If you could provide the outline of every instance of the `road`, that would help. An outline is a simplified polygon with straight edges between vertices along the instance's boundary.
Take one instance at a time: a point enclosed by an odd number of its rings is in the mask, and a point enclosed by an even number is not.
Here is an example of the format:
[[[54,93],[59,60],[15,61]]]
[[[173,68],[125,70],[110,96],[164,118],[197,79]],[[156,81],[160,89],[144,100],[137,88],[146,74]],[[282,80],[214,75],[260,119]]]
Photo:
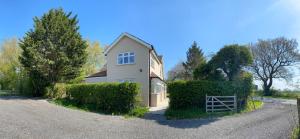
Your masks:
[[[224,117],[216,119],[178,120],[165,120],[162,116],[151,114],[143,118],[131,118],[127,119],[121,116],[112,116],[74,110],[51,104],[44,100],[13,97],[0,97],[0,138],[41,139],[67,139],[72,138],[85,139],[99,138],[103,139],[110,138],[122,139],[141,138],[168,138],[172,139],[187,138],[200,138],[206,139],[227,138],[229,139],[234,138],[248,139],[246,138],[261,139],[280,139],[289,138],[292,129],[296,122],[296,105],[284,104],[279,101],[270,102],[266,103],[262,109],[253,112]]]

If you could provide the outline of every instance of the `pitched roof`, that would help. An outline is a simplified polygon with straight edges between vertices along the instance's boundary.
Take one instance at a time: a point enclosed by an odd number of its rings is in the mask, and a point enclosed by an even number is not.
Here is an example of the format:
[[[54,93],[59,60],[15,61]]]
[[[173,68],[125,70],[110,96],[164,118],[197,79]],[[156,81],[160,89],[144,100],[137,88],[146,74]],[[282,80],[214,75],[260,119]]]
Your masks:
[[[85,78],[99,77],[106,77],[107,75],[107,66],[106,63],[100,71],[90,75]]]
[[[144,46],[145,46],[149,49],[153,49],[153,46],[150,44],[137,37],[126,32],[122,33],[110,46],[111,47],[107,47],[109,48],[105,50],[104,54],[106,54],[119,42],[122,38],[126,36],[127,37],[132,39],[136,41]]]

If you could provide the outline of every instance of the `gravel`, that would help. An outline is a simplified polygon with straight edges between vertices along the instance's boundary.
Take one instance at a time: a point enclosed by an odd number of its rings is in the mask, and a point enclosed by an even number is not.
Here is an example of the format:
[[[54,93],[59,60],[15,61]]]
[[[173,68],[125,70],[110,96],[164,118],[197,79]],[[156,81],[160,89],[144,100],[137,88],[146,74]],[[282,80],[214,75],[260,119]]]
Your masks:
[[[67,139],[72,138],[85,139],[100,138],[98,139],[115,138],[129,139],[140,138],[168,138],[172,139],[187,138],[200,138],[206,139],[225,138],[240,138],[245,139],[249,138],[272,139],[281,139],[288,138],[292,130],[296,123],[296,106],[284,104],[277,102],[266,103],[262,109],[253,112],[215,119],[179,120],[165,120],[162,115],[150,114],[143,118],[131,118],[127,119],[121,116],[115,116],[105,115],[69,109],[49,103],[45,100],[35,99],[31,99],[16,97],[0,97],[0,138],[49,139]]]

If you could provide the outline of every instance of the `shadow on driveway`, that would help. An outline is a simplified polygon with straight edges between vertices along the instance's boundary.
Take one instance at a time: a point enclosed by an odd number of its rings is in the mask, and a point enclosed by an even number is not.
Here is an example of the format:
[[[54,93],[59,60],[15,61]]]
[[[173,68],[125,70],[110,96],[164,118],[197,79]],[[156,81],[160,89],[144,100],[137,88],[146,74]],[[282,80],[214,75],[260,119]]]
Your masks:
[[[168,126],[170,127],[183,129],[194,128],[198,128],[204,125],[207,125],[216,121],[220,119],[216,118],[191,119],[173,120],[167,120],[165,116],[164,115],[164,110],[159,110],[159,111],[147,113],[142,119],[155,121],[157,123],[164,126]]]

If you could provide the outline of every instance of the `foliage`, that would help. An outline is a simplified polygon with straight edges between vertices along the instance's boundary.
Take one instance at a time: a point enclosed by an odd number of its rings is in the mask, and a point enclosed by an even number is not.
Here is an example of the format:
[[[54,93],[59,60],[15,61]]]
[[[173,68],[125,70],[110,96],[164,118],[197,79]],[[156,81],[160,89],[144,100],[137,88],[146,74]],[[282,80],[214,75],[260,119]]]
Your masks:
[[[226,79],[222,73],[222,71],[220,70],[214,69],[214,67],[211,61],[209,61],[209,62],[196,68],[193,73],[193,76],[195,80],[203,80],[220,81],[225,81]]]
[[[248,48],[245,46],[241,46],[237,44],[232,44],[234,45],[227,45],[220,50],[215,56],[213,56],[210,62],[212,65],[213,69],[220,69],[226,74],[229,81],[233,81],[239,74],[243,67],[251,65],[252,61],[252,57],[250,52]]]
[[[88,45],[87,50],[86,48],[87,54],[87,61],[84,66],[84,76],[86,76],[94,73],[102,67],[103,67],[105,61],[104,56],[103,49],[100,45],[100,43],[96,41],[94,42],[87,41]]]
[[[204,80],[194,81],[177,81],[169,83],[168,84],[168,90],[170,102],[170,108],[175,109],[184,109],[194,107],[205,108],[205,99],[206,95],[232,95],[236,94],[238,99],[241,103],[239,104],[244,104],[241,102],[245,102],[247,97],[250,95],[252,87],[249,87],[253,85],[252,84],[252,79],[247,79],[253,77],[245,76],[242,80],[243,83],[237,85],[235,82],[224,81],[220,82],[216,81],[208,81]]]
[[[182,62],[180,62],[176,64],[173,68],[168,71],[167,75],[168,79],[167,79],[168,81],[181,80],[185,79],[184,76],[185,72],[184,74],[184,68]]]
[[[254,100],[248,100],[246,106],[244,110],[241,111],[244,112],[249,112],[262,108],[263,104],[263,102],[262,101]]]
[[[66,91],[66,87],[67,85],[63,83],[57,83],[53,86],[50,86],[46,88],[46,94],[45,94],[48,98],[52,98],[57,99],[66,98],[67,96]]]
[[[300,98],[300,91],[294,90],[276,90],[271,88],[270,91],[272,95],[273,96],[265,96],[268,97],[278,98],[287,99],[293,99]],[[264,95],[263,90],[259,90],[254,93],[258,96],[262,96]]]
[[[136,106],[134,109],[130,110],[126,116],[133,117],[144,117],[145,115],[149,110],[150,109],[146,107]]]
[[[300,130],[299,126],[296,126],[293,130],[292,132],[291,139],[299,139],[300,137]]]
[[[297,49],[298,45],[297,41],[293,39],[290,40],[283,37],[282,37],[270,40],[260,40],[255,44],[250,47],[251,49],[254,60],[251,70],[252,70],[256,78],[257,79],[261,80],[263,83],[264,94],[269,96],[272,95],[270,91],[270,87],[271,88],[273,83],[273,79],[277,78],[288,79],[291,77],[291,72],[286,67],[291,66],[300,60],[299,54]]]
[[[17,90],[18,83],[19,77],[20,79],[21,66],[18,60],[18,58],[21,52],[21,50],[18,46],[18,42],[16,38],[14,38],[6,40],[1,44],[0,49],[1,47],[0,54],[0,89],[11,90]]]
[[[66,93],[71,100],[75,102],[79,105],[83,105],[90,104],[95,105],[97,110],[100,110],[104,112],[111,113],[126,113],[133,109],[137,104],[137,98],[139,91],[139,86],[135,83],[96,83],[94,84],[71,84],[66,87]]]
[[[184,64],[183,65],[185,70],[184,75],[185,79],[190,80],[194,79],[193,78],[193,71],[198,67],[206,63],[206,60],[202,51],[202,49],[200,49],[195,41],[194,41],[192,45],[189,49],[186,54],[187,54],[187,61],[182,63]]]
[[[21,40],[20,45],[23,51],[19,59],[21,63],[28,72],[31,79],[33,83],[34,91],[34,95],[39,96],[43,94],[45,87],[52,85],[58,82],[63,82],[68,81],[75,78],[80,75],[82,67],[86,61],[86,49],[87,45],[80,35],[77,16],[71,17],[71,13],[66,13],[61,9],[51,9],[48,13],[44,14],[41,18],[35,17],[34,20],[34,29],[32,29],[26,33],[25,37]]]

